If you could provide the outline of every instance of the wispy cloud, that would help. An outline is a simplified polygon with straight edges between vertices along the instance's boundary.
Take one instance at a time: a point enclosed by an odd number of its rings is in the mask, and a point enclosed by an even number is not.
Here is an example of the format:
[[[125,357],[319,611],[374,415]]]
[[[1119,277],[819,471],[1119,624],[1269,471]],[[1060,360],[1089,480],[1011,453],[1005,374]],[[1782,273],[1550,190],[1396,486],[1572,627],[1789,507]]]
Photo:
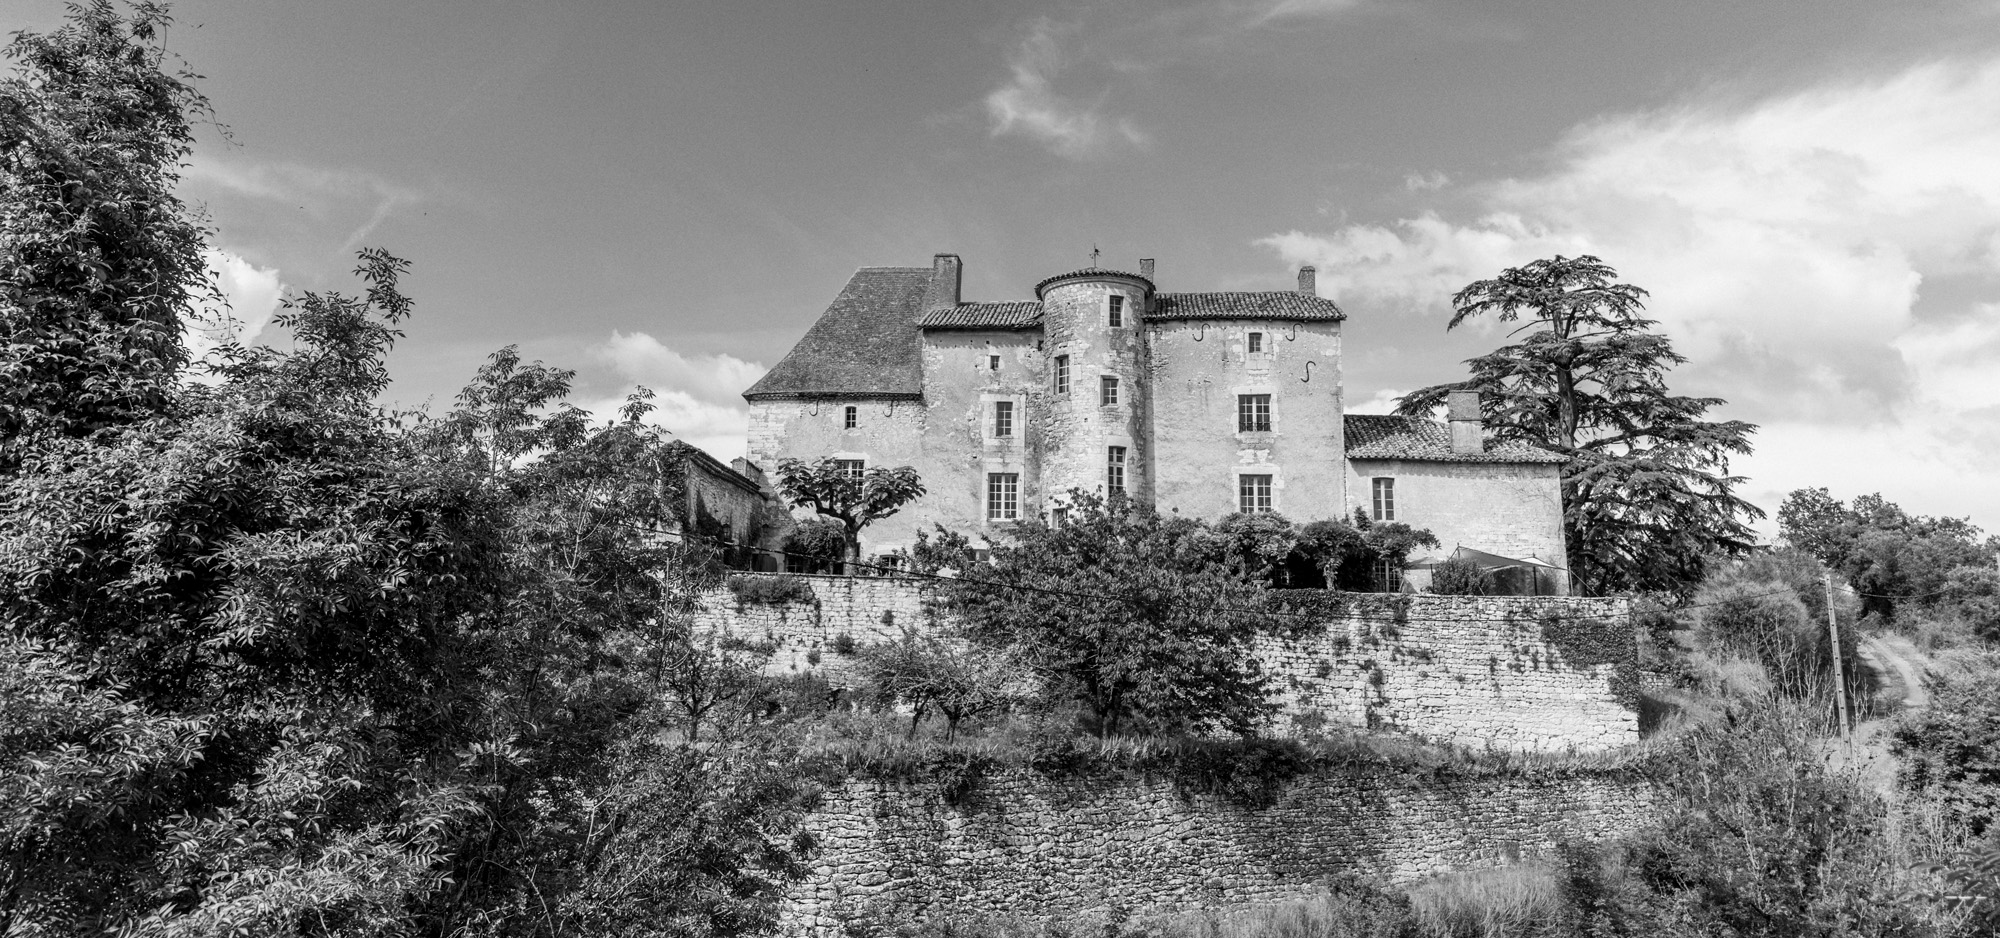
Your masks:
[[[2000,152],[2000,61],[1927,63],[1876,80],[1832,82],[1746,104],[1696,100],[1671,108],[1612,117],[1575,129],[1556,148],[1546,172],[1470,187],[1480,207],[1468,218],[1426,212],[1390,225],[1350,225],[1328,233],[1287,232],[1264,241],[1288,260],[1319,263],[1323,285],[1355,310],[1423,318],[1439,327],[1451,292],[1469,281],[1550,253],[1597,253],[1653,293],[1650,309],[1693,361],[1676,380],[1685,389],[1729,398],[1731,415],[1764,423],[1757,456],[1738,467],[1755,476],[1767,501],[1798,485],[1827,485],[1850,492],[1886,489],[1937,505],[1929,511],[1976,511],[2000,527],[2000,485],[1966,486],[2000,458],[2000,381],[2000,212],[2000,175],[1992,172],[1993,153]]]
[[[1139,83],[1133,79],[1206,50],[1229,48],[1275,30],[1322,24],[1363,7],[1370,0],[1196,0],[1171,4],[1114,0],[1095,5],[1084,19],[1060,22],[1046,16],[1029,21],[1005,58],[1008,78],[987,94],[983,102],[992,137],[1022,136],[1067,159],[1088,160],[1148,149],[1154,136],[1138,119],[1113,107]]]
[[[1018,134],[1037,141],[1057,155],[1073,159],[1099,158],[1121,147],[1145,148],[1150,139],[1131,119],[1105,114],[1103,94],[1089,104],[1055,91],[1054,82],[1065,66],[1062,37],[1076,27],[1063,28],[1047,19],[1037,20],[1009,59],[1010,80],[988,94],[985,101],[992,136]]]
[[[423,201],[423,192],[370,173],[290,163],[207,156],[194,160],[183,175],[187,182],[232,196],[281,205],[289,204],[318,220],[351,219],[363,207],[368,212],[347,235],[337,252],[345,255],[361,245],[394,211]]]

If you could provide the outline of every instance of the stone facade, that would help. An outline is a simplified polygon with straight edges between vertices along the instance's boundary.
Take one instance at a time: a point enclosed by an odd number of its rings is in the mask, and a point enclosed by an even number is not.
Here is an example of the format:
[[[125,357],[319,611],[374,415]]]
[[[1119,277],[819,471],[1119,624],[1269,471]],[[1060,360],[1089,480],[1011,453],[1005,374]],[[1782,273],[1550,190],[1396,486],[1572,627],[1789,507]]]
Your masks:
[[[1131,773],[1092,777],[1051,777],[1016,769],[983,779],[955,805],[930,786],[854,780],[829,792],[807,826],[820,842],[811,874],[789,892],[779,932],[791,936],[887,935],[924,922],[993,916],[1045,921],[1097,914],[1161,914],[1311,897],[1329,877],[1351,874],[1400,882],[1548,853],[1563,839],[1602,840],[1642,824],[1651,803],[1644,787],[1612,771],[1482,776],[1358,764],[1320,768],[1285,782],[1268,804],[1248,804],[1220,795],[1187,794],[1170,780]]]
[[[840,458],[871,466],[914,466],[928,489],[927,495],[863,532],[865,554],[876,555],[906,546],[935,523],[990,542],[1012,520],[1052,516],[1068,492],[1122,493],[1161,509],[1209,519],[1240,510],[1273,510],[1299,522],[1347,517],[1372,505],[1371,479],[1394,474],[1412,514],[1432,521],[1441,539],[1505,559],[1522,546],[1561,566],[1560,498],[1543,498],[1557,458],[1521,444],[1485,445],[1476,420],[1445,424],[1411,418],[1370,417],[1368,453],[1354,453],[1342,392],[1342,310],[1318,296],[1310,267],[1295,291],[1171,293],[1156,290],[1149,260],[1137,274],[1092,268],[1042,280],[1032,301],[976,303],[959,299],[960,261],[940,254],[931,268],[863,268],[780,364],[744,394],[751,406],[749,460],[771,469],[785,459]],[[769,546],[780,546],[784,531],[772,528]]]
[[[1440,540],[1442,556],[1461,546],[1513,558],[1535,558],[1560,567],[1566,565],[1559,464],[1550,463],[1461,463],[1415,460],[1354,459],[1348,461],[1348,490],[1367,500],[1377,478],[1393,479],[1397,520],[1432,531]],[[1412,571],[1412,585],[1420,589],[1429,582],[1426,575]],[[1358,502],[1355,507],[1372,509],[1372,505]]]
[[[1311,592],[1326,603],[1321,614],[1300,613],[1302,625],[1289,638],[1266,638],[1256,649],[1280,709],[1270,731],[1281,734],[1310,734],[1319,724],[1334,723],[1410,734],[1472,747],[1528,751],[1601,750],[1638,741],[1636,640],[1626,600],[1561,597],[1454,597],[1431,595],[1389,597]],[[924,581],[898,578],[800,577],[814,589],[813,601],[769,605],[738,602],[728,589],[704,596],[700,627],[773,644],[772,674],[820,671],[835,684],[847,681],[850,659],[838,649],[849,642],[858,647],[899,638],[906,627],[933,628]]]

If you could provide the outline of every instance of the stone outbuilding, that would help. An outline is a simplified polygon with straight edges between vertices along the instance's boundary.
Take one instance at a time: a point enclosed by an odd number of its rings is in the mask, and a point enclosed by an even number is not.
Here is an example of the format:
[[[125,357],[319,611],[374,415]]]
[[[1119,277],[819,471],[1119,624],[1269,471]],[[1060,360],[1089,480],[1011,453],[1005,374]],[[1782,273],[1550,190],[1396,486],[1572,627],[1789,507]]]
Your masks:
[[[1234,512],[1279,511],[1295,521],[1353,517],[1355,510],[1432,529],[1448,554],[1460,547],[1486,557],[1550,565],[1539,591],[1566,592],[1558,455],[1517,443],[1491,444],[1479,427],[1477,400],[1454,400],[1451,422],[1344,414],[1342,387],[1342,308],[1317,294],[1314,267],[1300,269],[1296,290],[1168,293],[1156,289],[1153,260],[1141,260],[1137,273],[1093,268],[1058,274],[1033,285],[1033,300],[973,302],[961,298],[961,258],[939,253],[930,267],[860,268],[793,349],[744,395],[751,407],[748,460],[768,469],[787,458],[835,457],[858,471],[870,466],[914,466],[929,490],[922,499],[864,532],[864,553],[884,554],[938,524],[979,537],[1031,516],[1059,519],[1068,491],[1122,494],[1165,510],[1210,519]]]

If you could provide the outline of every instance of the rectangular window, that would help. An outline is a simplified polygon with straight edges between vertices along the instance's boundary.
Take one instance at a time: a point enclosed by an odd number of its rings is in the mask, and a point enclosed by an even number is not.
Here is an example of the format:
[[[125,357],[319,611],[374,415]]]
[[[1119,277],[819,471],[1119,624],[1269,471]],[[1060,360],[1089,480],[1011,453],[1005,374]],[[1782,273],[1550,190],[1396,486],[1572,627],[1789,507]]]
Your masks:
[[[1058,507],[1051,510],[1050,517],[1051,527],[1060,528],[1067,522],[1068,512],[1067,508]]]
[[[1396,517],[1394,478],[1374,478],[1372,482],[1373,504],[1372,519],[1378,521],[1394,521]]]
[[[1019,477],[1018,473],[989,473],[987,492],[987,520],[1014,520],[1018,518],[1018,505]]]
[[[851,479],[860,480],[865,474],[865,460],[857,459],[837,459],[835,463],[838,470]]]
[[[1126,464],[1127,448],[1122,446],[1108,446],[1107,463],[1106,488],[1107,495],[1119,495],[1125,493],[1126,475]]]
[[[1010,401],[996,401],[993,405],[993,436],[997,438],[1012,438],[1014,426],[1014,404]]]
[[[858,406],[852,405],[844,406],[843,419],[843,423],[844,429],[856,429],[858,421]]]
[[[998,355],[989,355],[989,370],[996,371],[1000,369],[1001,363],[1001,357]]]
[[[1247,352],[1252,355],[1257,355],[1262,353],[1264,349],[1264,334],[1260,332],[1249,332],[1247,338]]]
[[[1070,357],[1066,355],[1059,355],[1055,357],[1054,368],[1054,394],[1061,396],[1067,396],[1070,392]]]
[[[1392,562],[1386,559],[1376,561],[1374,572],[1378,592],[1402,592],[1404,584],[1404,571],[1400,564]]]
[[[1124,305],[1125,297],[1121,295],[1110,295],[1109,300],[1108,325],[1112,327],[1123,327]]]
[[[1271,394],[1241,394],[1239,398],[1239,432],[1271,431]]]
[[[1115,406],[1119,404],[1119,378],[1114,376],[1102,376],[1101,381],[1101,406]]]
[[[1272,480],[1272,475],[1246,475],[1239,476],[1239,510],[1245,513],[1268,512],[1273,511]]]

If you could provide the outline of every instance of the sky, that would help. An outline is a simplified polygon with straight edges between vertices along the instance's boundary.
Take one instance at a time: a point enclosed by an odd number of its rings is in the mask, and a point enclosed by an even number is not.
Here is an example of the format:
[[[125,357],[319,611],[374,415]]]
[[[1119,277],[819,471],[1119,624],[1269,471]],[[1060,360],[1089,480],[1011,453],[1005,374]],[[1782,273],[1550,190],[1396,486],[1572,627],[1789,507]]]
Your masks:
[[[356,290],[353,251],[379,245],[409,260],[417,313],[391,359],[398,404],[442,410],[488,354],[503,346],[577,372],[577,401],[606,415],[635,383],[659,392],[659,422],[724,459],[742,454],[747,410],[739,394],[799,338],[857,266],[923,266],[938,251],[962,255],[968,299],[1029,299],[1039,278],[1086,265],[1094,246],[1112,268],[1156,257],[1162,290],[1287,289],[1304,262],[1347,313],[1345,378],[1351,411],[1384,412],[1400,392],[1464,376],[1462,361],[1504,341],[1490,324],[1444,330],[1457,288],[1542,256],[1596,254],[1649,293],[1648,311],[1689,360],[1669,378],[1675,392],[1727,400],[1712,416],[1757,423],[1756,454],[1731,463],[1747,498],[1773,512],[1788,490],[1823,485],[1842,498],[1878,491],[1913,511],[2000,526],[2000,2],[1926,2],[1285,0],[894,2],[590,0],[180,0],[166,44],[195,72],[216,113],[183,175],[182,195],[209,213],[215,268],[246,334],[284,345],[267,321],[279,298],[307,290]],[[0,29],[46,30],[62,17],[57,0],[0,0]]]

